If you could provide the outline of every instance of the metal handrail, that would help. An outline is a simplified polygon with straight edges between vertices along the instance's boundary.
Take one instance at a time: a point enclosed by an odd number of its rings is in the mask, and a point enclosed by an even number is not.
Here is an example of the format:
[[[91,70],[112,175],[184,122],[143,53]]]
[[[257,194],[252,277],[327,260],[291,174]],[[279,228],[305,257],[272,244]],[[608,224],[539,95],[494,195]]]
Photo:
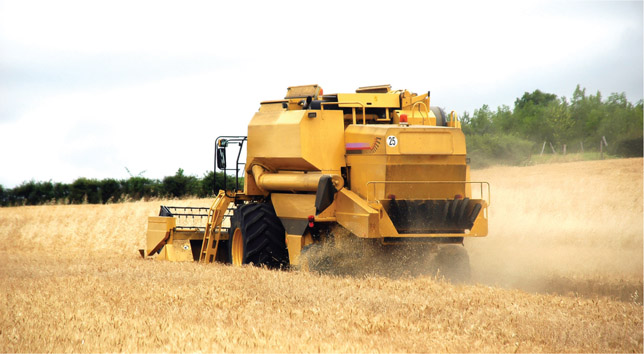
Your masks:
[[[246,162],[241,162],[239,161],[243,148],[244,143],[247,142],[247,136],[220,136],[216,138],[215,144],[215,148],[214,155],[215,153],[213,173],[214,171],[213,182],[213,191],[216,195],[219,192],[216,190],[216,180],[217,178],[216,173],[218,169],[217,166],[217,149],[220,145],[220,141],[226,141],[226,144],[231,143],[237,143],[239,147],[236,161],[235,168],[227,168],[221,169],[224,175],[224,185],[223,187],[225,191],[227,187],[227,171],[235,171],[235,191],[233,191],[233,195],[227,195],[232,198],[234,198],[234,192],[240,190],[239,186],[239,182],[240,166],[245,166]],[[246,169],[241,168],[242,174],[242,178]]]
[[[413,119],[415,115],[415,107],[420,104],[421,105],[425,108],[426,117],[427,117],[429,124],[429,110],[427,109],[427,105],[425,105],[425,103],[421,101],[418,101],[412,105],[411,112],[412,110],[412,115],[411,119]],[[422,116],[422,112],[420,110],[420,106],[418,110],[421,115],[423,126],[425,117]]]
[[[375,202],[380,203],[380,201],[375,198],[376,191],[375,188],[376,184],[480,184],[480,191],[481,199],[484,199],[483,186],[484,184],[487,185],[487,197],[486,201],[489,207],[491,204],[491,190],[489,182],[483,181],[370,181],[366,183],[367,189],[367,202]],[[370,197],[370,190],[369,186],[370,184],[374,186],[373,189],[373,201]]]
[[[452,110],[449,115],[449,120],[450,118],[448,125],[453,125],[453,127],[458,127],[459,124],[458,117],[457,113],[453,110]]]
[[[328,104],[331,105],[338,105],[338,107],[342,104],[357,104],[361,106],[362,108],[363,121],[363,125],[367,124],[366,123],[365,105],[363,103],[359,102],[321,102],[320,105],[321,111],[324,111],[324,105]],[[353,109],[352,110],[353,124],[357,124],[355,110],[356,107],[349,107]]]

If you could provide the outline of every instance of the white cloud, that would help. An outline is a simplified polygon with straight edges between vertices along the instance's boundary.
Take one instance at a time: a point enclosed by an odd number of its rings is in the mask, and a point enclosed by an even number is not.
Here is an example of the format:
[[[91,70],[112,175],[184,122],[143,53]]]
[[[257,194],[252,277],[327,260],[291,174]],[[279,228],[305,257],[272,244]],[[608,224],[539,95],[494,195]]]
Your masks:
[[[510,104],[525,91],[540,89],[569,97],[576,84],[606,93],[625,90],[633,102],[642,97],[642,3],[554,2],[409,2],[405,3],[328,1],[323,3],[282,2],[138,1],[16,1],[0,3],[0,144],[0,151],[12,151],[0,156],[0,184],[12,186],[28,179],[70,181],[79,176],[127,178],[124,166],[153,178],[173,174],[179,166],[192,174],[201,174],[211,167],[214,138],[219,135],[245,134],[246,126],[261,100],[282,98],[288,85],[320,83],[327,93],[353,91],[357,86],[387,83],[417,92],[432,91],[432,103],[461,111],[488,105]]]

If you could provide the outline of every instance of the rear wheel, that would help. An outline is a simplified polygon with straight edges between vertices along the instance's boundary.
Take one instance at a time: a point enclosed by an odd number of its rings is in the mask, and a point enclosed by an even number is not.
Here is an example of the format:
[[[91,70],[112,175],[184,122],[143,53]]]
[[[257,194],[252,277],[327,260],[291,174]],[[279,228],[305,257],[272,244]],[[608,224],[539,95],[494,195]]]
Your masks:
[[[289,262],[285,241],[285,231],[271,204],[267,203],[252,203],[240,206],[235,211],[231,221],[229,249],[230,259],[233,265],[239,266],[243,264],[253,264],[257,266],[265,266],[271,268],[278,268],[285,267]]]
[[[237,227],[233,230],[233,234],[230,239],[230,254],[229,258],[231,259],[232,264],[236,266],[240,266],[243,264],[244,250],[243,239],[241,229]]]

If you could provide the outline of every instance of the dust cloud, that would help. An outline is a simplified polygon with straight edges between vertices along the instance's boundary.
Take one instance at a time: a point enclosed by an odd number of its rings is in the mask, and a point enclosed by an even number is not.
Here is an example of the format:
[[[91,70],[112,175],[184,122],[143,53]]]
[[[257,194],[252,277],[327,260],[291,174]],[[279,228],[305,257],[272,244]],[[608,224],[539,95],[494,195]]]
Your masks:
[[[472,180],[485,180],[492,184],[492,204],[490,210],[489,236],[481,239],[467,239],[464,243],[470,254],[473,282],[530,291],[585,296],[607,296],[621,300],[642,303],[643,247],[642,159],[628,159],[568,163],[523,167],[497,167],[472,172]]]
[[[481,238],[466,238],[465,247],[469,255],[471,270],[470,282],[474,283],[541,293],[550,293],[588,297],[605,296],[618,300],[642,303],[643,246],[642,197],[642,159],[612,160],[568,163],[521,167],[496,167],[472,172],[472,181],[487,181],[492,185],[491,206],[489,210],[489,236]],[[441,278],[445,275],[436,259],[437,247],[418,245],[401,245],[383,247],[375,242],[348,237],[346,230],[337,228],[333,230],[336,242],[327,245],[316,245],[304,253],[308,269],[324,274],[355,277],[382,276],[393,278],[427,276]],[[463,281],[462,273],[446,277],[453,281]]]
[[[467,252],[460,244],[452,245],[443,245],[419,243],[405,243],[382,246],[379,239],[360,239],[351,235],[349,231],[337,225],[331,232],[330,242],[310,245],[304,248],[300,259],[302,264],[298,269],[322,274],[338,276],[347,276],[356,278],[373,276],[390,278],[394,279],[427,276],[437,279],[444,279],[457,283],[462,283],[470,280],[470,272],[467,266]]]

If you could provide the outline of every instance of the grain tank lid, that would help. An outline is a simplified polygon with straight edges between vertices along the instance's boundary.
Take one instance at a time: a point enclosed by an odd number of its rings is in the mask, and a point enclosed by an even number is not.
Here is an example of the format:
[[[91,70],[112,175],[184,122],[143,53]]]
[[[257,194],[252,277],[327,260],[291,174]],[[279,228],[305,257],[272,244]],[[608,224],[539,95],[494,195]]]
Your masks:
[[[369,86],[359,87],[356,91],[356,93],[388,93],[391,91],[391,87],[390,83],[385,85],[381,85]]]
[[[319,85],[315,84],[314,85],[292,86],[287,88],[287,93],[284,99],[304,98],[311,97],[317,99],[319,95],[323,94],[322,88]]]

